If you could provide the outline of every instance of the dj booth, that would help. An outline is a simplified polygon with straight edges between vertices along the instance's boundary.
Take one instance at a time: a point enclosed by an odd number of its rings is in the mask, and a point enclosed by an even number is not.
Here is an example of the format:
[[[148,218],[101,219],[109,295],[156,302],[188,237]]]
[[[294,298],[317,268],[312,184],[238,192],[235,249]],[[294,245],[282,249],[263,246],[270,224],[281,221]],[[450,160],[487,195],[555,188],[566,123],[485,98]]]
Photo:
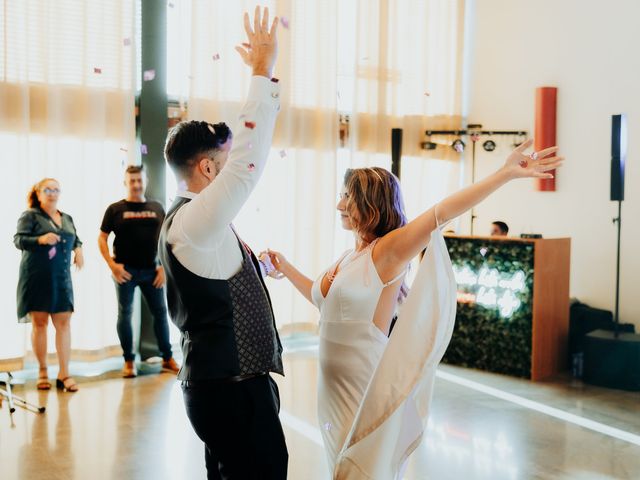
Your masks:
[[[455,328],[450,345],[442,361],[447,363],[539,380],[566,369],[569,320],[570,238],[546,239],[522,239],[502,237],[472,237],[448,235],[446,241],[456,277],[458,304]]]

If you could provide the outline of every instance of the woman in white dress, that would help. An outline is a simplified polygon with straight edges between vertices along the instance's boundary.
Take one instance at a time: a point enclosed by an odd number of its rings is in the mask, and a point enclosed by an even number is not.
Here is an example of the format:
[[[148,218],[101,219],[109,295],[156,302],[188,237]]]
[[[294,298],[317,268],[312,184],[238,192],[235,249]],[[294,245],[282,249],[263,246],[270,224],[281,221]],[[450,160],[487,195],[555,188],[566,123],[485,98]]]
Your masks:
[[[509,181],[524,177],[551,178],[549,171],[560,166],[563,159],[556,155],[556,146],[528,155],[522,153],[533,143],[530,139],[512,152],[501,169],[483,180],[448,197],[410,222],[406,222],[399,183],[396,177],[383,168],[366,168],[347,171],[338,206],[343,228],[354,232],[355,245],[314,282],[291,265],[280,252],[268,251],[274,267],[320,310],[318,415],[332,479],[374,479],[387,480],[399,478],[409,455],[419,443],[427,417],[435,369],[449,342],[455,316],[455,283],[447,251],[438,226],[462,214]],[[424,249],[429,246],[390,338],[389,331],[400,300],[405,296],[404,277],[410,261]]]

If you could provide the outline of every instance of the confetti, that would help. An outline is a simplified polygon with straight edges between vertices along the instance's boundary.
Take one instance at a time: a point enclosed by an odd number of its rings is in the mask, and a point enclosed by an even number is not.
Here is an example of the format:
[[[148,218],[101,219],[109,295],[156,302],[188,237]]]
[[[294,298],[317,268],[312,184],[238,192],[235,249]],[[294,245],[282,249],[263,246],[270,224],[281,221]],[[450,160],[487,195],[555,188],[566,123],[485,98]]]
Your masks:
[[[102,69],[98,67],[94,67],[93,71],[95,75],[96,74],[100,74],[102,73]]]
[[[530,154],[530,158],[535,161],[536,160],[538,159],[538,154],[537,152],[533,152]]]
[[[430,92],[426,91],[424,92],[424,96],[430,97],[428,96],[430,96]]]
[[[249,121],[245,121],[244,123],[245,127],[250,129],[254,129],[256,125],[255,122]]]
[[[248,145],[247,145],[249,149],[252,149],[253,147],[252,143],[248,143]]]
[[[281,150],[280,149],[279,154],[281,158],[285,158],[287,156],[287,152],[285,150]]]
[[[155,70],[153,69],[149,70],[144,71],[143,76],[144,81],[150,81],[154,79],[155,77]]]
[[[211,133],[215,135],[215,130],[211,124],[207,124],[208,129]]]
[[[212,58],[213,58],[214,61],[216,61],[220,59],[220,55],[217,53],[215,54],[214,54]]]
[[[464,149],[463,145],[457,144],[454,147],[455,151],[459,153],[462,153]]]
[[[123,41],[123,45],[126,46],[130,46],[131,44],[131,39],[129,38],[124,38]]]
[[[48,252],[48,256],[49,260],[52,260],[56,255],[57,251],[55,246],[53,246]]]
[[[324,428],[326,431],[330,431],[332,427],[332,424],[327,422],[327,423],[324,424]]]
[[[120,147],[120,151],[124,152],[128,152],[128,149],[124,148],[125,147]]]
[[[141,152],[143,155],[147,155],[148,153],[148,149],[146,144],[141,144],[141,149],[140,147]]]
[[[523,168],[527,168],[528,166],[528,162],[529,161],[523,160],[519,162],[519,165]]]
[[[248,166],[248,170],[250,171],[254,171],[255,169],[255,165],[252,163],[251,162]]]
[[[283,28],[288,29],[289,29],[289,21],[287,17],[281,17],[280,20],[281,25],[282,23]]]
[[[488,250],[488,249],[484,247],[480,249],[480,252],[483,257],[485,256]]]

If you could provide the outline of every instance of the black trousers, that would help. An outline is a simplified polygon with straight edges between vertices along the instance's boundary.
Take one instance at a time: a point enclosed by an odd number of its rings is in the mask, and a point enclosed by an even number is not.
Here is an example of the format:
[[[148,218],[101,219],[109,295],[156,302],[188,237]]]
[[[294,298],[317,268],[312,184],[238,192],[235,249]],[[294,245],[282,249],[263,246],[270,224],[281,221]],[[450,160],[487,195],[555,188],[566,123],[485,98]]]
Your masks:
[[[278,415],[280,405],[278,387],[268,374],[234,383],[198,381],[182,385],[186,412],[197,435],[205,444],[205,457],[208,480],[285,480],[287,476],[288,454],[283,431]]]

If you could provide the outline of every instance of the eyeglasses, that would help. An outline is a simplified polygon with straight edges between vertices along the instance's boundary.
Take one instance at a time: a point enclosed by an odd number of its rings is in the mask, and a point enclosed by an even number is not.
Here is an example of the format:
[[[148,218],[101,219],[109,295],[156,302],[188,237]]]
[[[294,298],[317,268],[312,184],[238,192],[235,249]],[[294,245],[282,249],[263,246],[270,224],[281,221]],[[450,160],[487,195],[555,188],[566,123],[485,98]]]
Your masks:
[[[52,188],[44,187],[46,188],[42,189],[43,192],[48,195],[56,194],[60,194],[61,193],[61,189],[57,188]]]

